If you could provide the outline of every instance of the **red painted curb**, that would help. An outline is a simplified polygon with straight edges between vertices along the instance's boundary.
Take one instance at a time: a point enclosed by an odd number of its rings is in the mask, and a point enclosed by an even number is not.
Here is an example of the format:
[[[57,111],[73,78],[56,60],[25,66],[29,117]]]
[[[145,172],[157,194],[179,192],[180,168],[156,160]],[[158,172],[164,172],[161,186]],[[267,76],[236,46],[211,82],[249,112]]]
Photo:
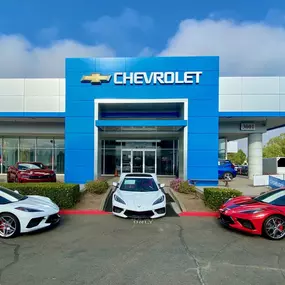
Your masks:
[[[218,215],[218,213],[216,212],[183,212],[178,215],[180,216],[186,216],[201,217],[217,217]]]
[[[107,212],[99,210],[60,210],[60,214],[65,215],[107,215],[111,214],[111,212]]]

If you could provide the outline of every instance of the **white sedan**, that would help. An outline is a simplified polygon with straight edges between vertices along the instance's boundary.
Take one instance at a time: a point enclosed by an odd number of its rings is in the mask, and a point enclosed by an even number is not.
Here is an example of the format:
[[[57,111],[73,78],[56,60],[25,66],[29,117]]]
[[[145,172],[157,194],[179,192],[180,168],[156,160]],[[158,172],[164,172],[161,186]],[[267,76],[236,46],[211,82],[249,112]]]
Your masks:
[[[120,181],[118,183],[114,182],[113,185],[115,188],[112,199],[112,213],[117,216],[124,218],[149,218],[153,219],[162,217],[166,215],[166,196],[163,189],[164,184],[159,184],[156,175],[152,174],[133,174],[125,174],[120,177]]]
[[[32,195],[28,196],[21,195],[18,191],[13,191],[4,187],[0,187],[0,238],[10,238],[15,237],[20,234],[34,231],[42,229],[58,223],[60,220],[59,207],[55,204],[47,197]]]

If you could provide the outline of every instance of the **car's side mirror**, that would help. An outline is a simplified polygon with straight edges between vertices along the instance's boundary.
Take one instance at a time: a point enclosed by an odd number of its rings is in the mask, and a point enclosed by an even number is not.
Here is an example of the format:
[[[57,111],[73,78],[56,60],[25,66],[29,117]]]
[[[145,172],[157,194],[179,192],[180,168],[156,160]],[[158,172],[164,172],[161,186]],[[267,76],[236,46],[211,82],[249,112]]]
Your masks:
[[[112,183],[114,187],[118,187],[118,183],[116,182],[114,182]]]
[[[15,193],[20,194],[18,190],[14,190]]]
[[[160,188],[164,188],[165,186],[165,184],[160,184]]]

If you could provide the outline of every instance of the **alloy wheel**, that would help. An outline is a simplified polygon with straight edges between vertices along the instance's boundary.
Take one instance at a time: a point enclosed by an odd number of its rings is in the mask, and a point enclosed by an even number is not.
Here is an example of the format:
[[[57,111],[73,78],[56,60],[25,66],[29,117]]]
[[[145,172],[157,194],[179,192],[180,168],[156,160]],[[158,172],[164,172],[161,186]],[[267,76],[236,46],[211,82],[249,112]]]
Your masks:
[[[276,240],[283,239],[281,238],[285,237],[285,220],[282,218],[277,216],[273,216],[268,219],[265,224],[265,231],[269,238]]]
[[[232,179],[233,178],[231,173],[228,172],[224,174],[224,179]]]
[[[16,233],[17,229],[17,223],[15,219],[10,216],[6,215],[2,215],[1,217],[0,215],[0,237],[7,238],[11,237]]]

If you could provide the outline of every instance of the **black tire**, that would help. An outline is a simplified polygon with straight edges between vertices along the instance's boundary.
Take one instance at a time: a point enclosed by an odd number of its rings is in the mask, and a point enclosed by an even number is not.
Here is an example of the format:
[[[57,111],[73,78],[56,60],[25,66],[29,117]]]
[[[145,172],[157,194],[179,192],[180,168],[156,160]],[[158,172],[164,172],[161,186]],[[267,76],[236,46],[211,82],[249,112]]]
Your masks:
[[[13,238],[17,237],[20,233],[20,223],[17,217],[14,215],[10,213],[1,213],[0,216],[0,218],[5,217],[7,217],[13,220],[15,225],[15,229],[14,233],[8,236],[2,236],[0,232],[0,238],[6,239]]]
[[[264,222],[263,224],[262,231],[262,235],[266,238],[272,240],[281,240],[285,238],[285,226],[281,234],[277,237],[273,237],[269,232],[267,229],[267,227],[272,220],[273,219],[281,220],[285,225],[285,222],[285,217],[281,215],[272,215],[268,217],[267,217]]]
[[[233,177],[232,173],[228,172],[225,172],[223,175],[223,179],[230,178],[232,181]]]

